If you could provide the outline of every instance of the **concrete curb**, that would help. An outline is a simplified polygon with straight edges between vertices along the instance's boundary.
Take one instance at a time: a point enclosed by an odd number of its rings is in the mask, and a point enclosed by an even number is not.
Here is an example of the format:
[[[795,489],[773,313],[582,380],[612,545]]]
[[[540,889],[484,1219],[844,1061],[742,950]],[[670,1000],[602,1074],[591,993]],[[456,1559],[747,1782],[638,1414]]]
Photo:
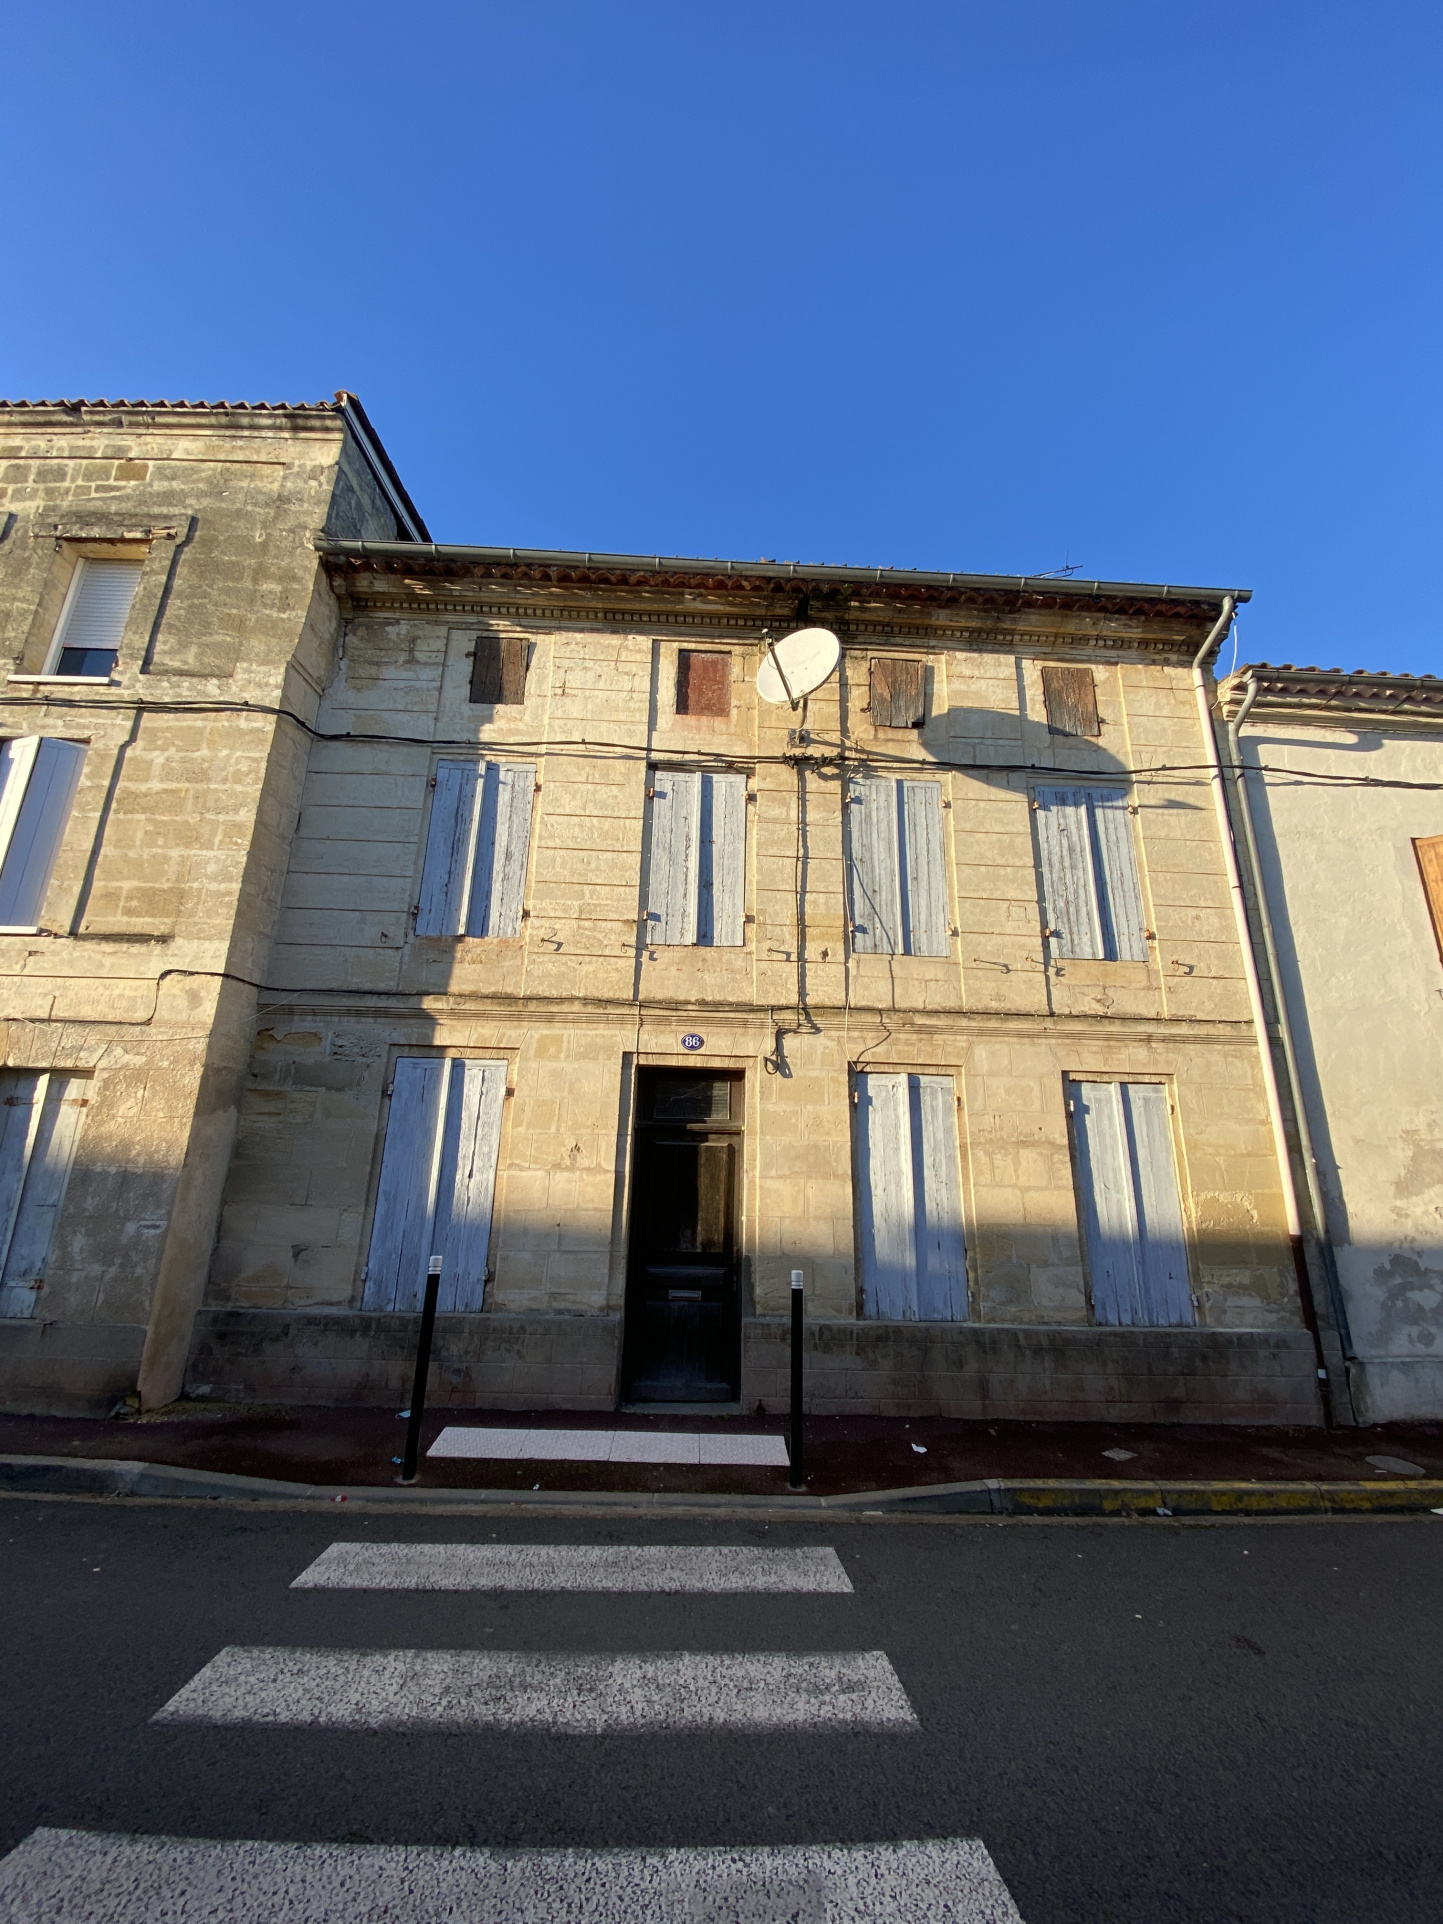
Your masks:
[[[1443,1507],[1443,1478],[1343,1482],[1190,1480],[1170,1482],[1088,1479],[991,1479],[824,1496],[666,1492],[569,1492],[309,1484],[125,1460],[0,1455],[0,1494],[234,1500],[267,1504],[349,1502],[362,1506],[449,1509],[752,1512],[774,1515],[926,1516],[967,1515],[1030,1518],[1246,1517],[1424,1513]]]

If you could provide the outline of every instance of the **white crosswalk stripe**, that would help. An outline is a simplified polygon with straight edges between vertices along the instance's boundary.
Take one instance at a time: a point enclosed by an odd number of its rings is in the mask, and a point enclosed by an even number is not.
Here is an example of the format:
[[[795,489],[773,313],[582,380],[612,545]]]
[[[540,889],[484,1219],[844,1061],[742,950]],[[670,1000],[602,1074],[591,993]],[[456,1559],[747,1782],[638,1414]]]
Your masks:
[[[0,1866],[0,1916],[9,1924],[51,1924],[60,1919],[102,1924],[280,1924],[353,1924],[369,1915],[399,1924],[661,1924],[1023,1924],[984,1846],[974,1839],[876,1845],[619,1851],[544,1850],[518,1851],[121,1837],[57,1829],[32,1833]]]
[[[573,1734],[702,1730],[903,1730],[915,1728],[918,1719],[884,1652],[579,1654],[407,1649],[368,1651],[231,1647],[224,1649],[154,1715],[155,1724],[254,1725],[366,1730],[543,1730]]]
[[[291,1588],[376,1589],[456,1591],[479,1590],[692,1593],[852,1593],[852,1584],[831,1547],[786,1549],[722,1546],[673,1547],[335,1542],[293,1581]]]

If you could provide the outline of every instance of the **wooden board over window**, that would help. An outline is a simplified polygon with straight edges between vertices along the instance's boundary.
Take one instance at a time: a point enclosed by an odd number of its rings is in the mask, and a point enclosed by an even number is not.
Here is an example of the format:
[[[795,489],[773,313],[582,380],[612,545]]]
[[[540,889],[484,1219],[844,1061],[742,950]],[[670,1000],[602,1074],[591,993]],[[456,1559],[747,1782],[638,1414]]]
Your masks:
[[[1100,733],[1093,672],[1088,666],[1044,665],[1041,670],[1042,682],[1049,732],[1055,734],[1090,737],[1099,737]]]
[[[731,657],[729,653],[681,649],[677,655],[676,714],[729,718],[731,713]]]
[[[919,728],[925,720],[925,662],[914,658],[872,658],[870,664],[870,714],[873,725],[878,727]]]
[[[1440,959],[1443,959],[1443,836],[1414,839],[1414,846],[1440,952]]]
[[[484,634],[477,637],[473,665],[470,699],[473,703],[516,705],[524,703],[527,666],[527,644],[523,636]]]

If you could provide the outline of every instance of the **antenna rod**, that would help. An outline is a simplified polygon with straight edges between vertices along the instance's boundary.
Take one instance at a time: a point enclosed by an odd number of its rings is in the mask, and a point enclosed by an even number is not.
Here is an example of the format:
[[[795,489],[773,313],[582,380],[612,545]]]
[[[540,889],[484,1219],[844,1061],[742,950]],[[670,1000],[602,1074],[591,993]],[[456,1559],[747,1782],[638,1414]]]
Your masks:
[[[772,636],[767,632],[764,637],[766,645],[792,710],[795,711],[799,705],[799,701],[794,695],[778,656]]]

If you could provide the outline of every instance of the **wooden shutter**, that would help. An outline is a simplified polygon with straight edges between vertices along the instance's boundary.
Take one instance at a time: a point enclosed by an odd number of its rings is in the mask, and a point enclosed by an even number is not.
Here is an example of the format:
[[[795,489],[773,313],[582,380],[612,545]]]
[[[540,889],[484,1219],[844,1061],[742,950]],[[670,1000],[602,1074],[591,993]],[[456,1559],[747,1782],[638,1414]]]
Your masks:
[[[1087,794],[1082,788],[1038,787],[1035,798],[1043,882],[1044,918],[1054,957],[1102,958],[1104,952],[1096,898]]]
[[[1110,960],[1146,961],[1148,955],[1132,828],[1132,818],[1124,791],[1092,788],[1087,793],[1095,871],[1100,877],[1098,895],[1103,957]]]
[[[439,1140],[438,1124],[448,1063],[439,1058],[401,1058],[396,1063],[368,1261],[363,1308],[375,1311],[413,1310],[420,1307],[430,1246]]]
[[[31,1154],[41,1119],[47,1077],[39,1072],[9,1070],[0,1072],[0,1260],[8,1251],[18,1214]],[[32,1300],[23,1300],[0,1289],[0,1315],[29,1315],[33,1307]]]
[[[1443,958],[1443,835],[1416,839],[1413,844],[1441,958]]]
[[[1194,1320],[1165,1089],[1160,1084],[1068,1083],[1084,1239],[1096,1322],[1110,1325],[1187,1326]]]
[[[900,951],[902,934],[898,860],[898,785],[894,780],[857,777],[851,783],[846,813],[847,873],[852,947],[855,952],[892,954]]]
[[[745,776],[704,773],[700,774],[700,804],[698,828],[698,894],[695,941],[702,945],[737,946],[743,943],[744,925],[746,806]]]
[[[475,937],[513,937],[520,934],[528,863],[530,832],[536,772],[534,765],[490,763],[483,768],[478,786],[478,819],[474,843],[473,872],[464,932]]]
[[[922,725],[925,718],[925,662],[908,658],[873,658],[870,662],[870,715],[873,725],[879,727],[914,728]]]
[[[1041,670],[1042,685],[1049,732],[1055,734],[1098,738],[1100,734],[1093,670],[1085,666],[1044,665]]]
[[[652,795],[651,836],[647,894],[648,941],[665,945],[690,945],[697,941],[697,925],[701,782],[700,772],[661,771],[655,773]]]
[[[449,1070],[436,1191],[436,1214],[431,1237],[432,1252],[443,1255],[443,1267],[438,1309],[449,1312],[478,1312],[483,1304],[500,1137],[507,1081],[507,1062],[452,1059]]]
[[[950,950],[947,887],[941,786],[939,782],[906,780],[901,783],[902,803],[899,820],[901,838],[899,872],[906,882],[902,894],[902,951],[912,955],[947,956]]]
[[[52,1073],[35,1080],[44,1086],[34,1105],[36,1120],[27,1166],[0,1277],[0,1316],[27,1316],[34,1312],[73,1160],[89,1079]]]
[[[54,652],[57,658],[62,649],[114,651],[118,653],[143,566],[142,561],[84,559],[79,561],[57,632]]]
[[[470,702],[498,705],[519,705],[525,702],[528,645],[524,636],[484,633],[477,636],[474,650]]]
[[[52,738],[36,740],[23,793],[18,800],[0,871],[0,926],[30,926],[38,923],[63,839],[87,749],[78,743]],[[20,777],[18,766],[0,794],[0,812],[8,815],[12,780]]]
[[[479,770],[475,763],[447,760],[437,763],[415,933],[428,936],[457,936],[463,932],[477,829]]]
[[[364,1308],[381,1311],[416,1311],[422,1304],[428,1257],[443,1256],[441,1307],[453,1310],[480,1309],[484,1286],[500,1128],[506,1085],[506,1063],[402,1057],[397,1060],[367,1269]]]
[[[731,657],[729,652],[678,650],[676,697],[676,714],[728,718],[731,714]]]
[[[872,1073],[857,1077],[859,1215],[864,1314],[884,1320],[964,1320],[967,1314],[965,1246],[962,1223],[953,1083],[951,1077]]]

